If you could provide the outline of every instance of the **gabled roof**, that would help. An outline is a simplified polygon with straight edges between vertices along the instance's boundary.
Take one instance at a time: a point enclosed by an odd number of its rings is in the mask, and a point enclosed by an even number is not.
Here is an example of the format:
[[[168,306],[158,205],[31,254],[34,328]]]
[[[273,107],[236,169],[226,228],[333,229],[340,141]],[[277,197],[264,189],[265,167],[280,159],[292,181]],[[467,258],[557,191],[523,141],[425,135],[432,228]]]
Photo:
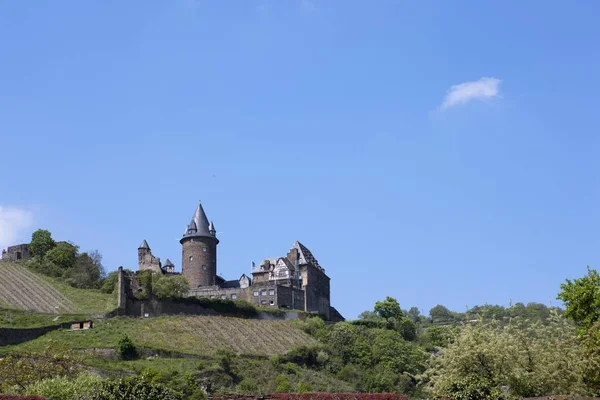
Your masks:
[[[150,249],[150,248],[146,240],[144,239],[142,243],[140,244],[139,249]]]
[[[167,266],[174,266],[174,265],[168,258],[165,262],[164,266],[166,267]]]
[[[293,248],[297,249],[299,253],[299,264],[311,264],[320,269],[322,269],[318,262],[309,249],[298,241],[296,241],[293,246]]]

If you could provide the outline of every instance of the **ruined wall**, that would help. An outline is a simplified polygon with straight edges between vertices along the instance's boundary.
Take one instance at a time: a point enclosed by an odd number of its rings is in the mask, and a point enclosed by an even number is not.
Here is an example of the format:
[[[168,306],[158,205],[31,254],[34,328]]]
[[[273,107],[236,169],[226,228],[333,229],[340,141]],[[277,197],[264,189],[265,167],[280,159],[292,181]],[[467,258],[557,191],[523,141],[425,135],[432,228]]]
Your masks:
[[[150,270],[155,272],[162,273],[160,258],[153,256],[150,249],[146,249],[140,248],[138,251],[138,268],[140,271],[145,270]]]
[[[22,244],[18,245],[10,246],[7,249],[2,251],[2,260],[9,261],[24,261],[32,258],[29,248],[29,244]]]

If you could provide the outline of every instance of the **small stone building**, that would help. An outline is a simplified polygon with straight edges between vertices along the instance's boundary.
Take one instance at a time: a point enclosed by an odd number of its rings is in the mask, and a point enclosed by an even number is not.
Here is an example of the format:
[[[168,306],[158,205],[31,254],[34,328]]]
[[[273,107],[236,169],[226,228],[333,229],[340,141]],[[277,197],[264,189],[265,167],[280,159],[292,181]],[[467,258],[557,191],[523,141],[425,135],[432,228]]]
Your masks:
[[[10,246],[6,249],[2,251],[2,255],[1,259],[7,261],[16,261],[27,260],[32,258],[29,248],[29,244],[20,244],[18,245]]]

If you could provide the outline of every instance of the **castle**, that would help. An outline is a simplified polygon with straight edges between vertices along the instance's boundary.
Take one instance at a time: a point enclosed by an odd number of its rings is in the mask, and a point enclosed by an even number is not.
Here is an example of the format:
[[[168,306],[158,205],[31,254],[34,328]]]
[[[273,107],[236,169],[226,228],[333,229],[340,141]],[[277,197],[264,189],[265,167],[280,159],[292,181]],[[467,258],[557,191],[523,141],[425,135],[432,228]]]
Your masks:
[[[250,277],[243,273],[238,280],[226,280],[217,274],[217,245],[219,244],[214,223],[209,221],[201,204],[198,204],[193,216],[186,228],[180,241],[182,248],[182,274],[187,278],[190,288],[188,296],[228,299],[242,299],[254,304],[284,309],[296,309],[319,314],[328,319],[344,319],[330,304],[330,279],[308,248],[296,241],[285,256],[265,259],[260,265],[254,267]],[[143,240],[138,249],[138,267],[139,271],[148,270],[163,274],[175,274],[173,263],[168,259],[162,264],[159,258],[153,255],[147,241]]]

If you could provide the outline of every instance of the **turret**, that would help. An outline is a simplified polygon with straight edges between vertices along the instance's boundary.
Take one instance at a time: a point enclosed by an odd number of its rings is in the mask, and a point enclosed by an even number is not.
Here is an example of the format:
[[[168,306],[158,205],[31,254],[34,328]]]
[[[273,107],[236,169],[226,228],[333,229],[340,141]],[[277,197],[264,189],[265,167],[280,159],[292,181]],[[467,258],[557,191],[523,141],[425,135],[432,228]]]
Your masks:
[[[217,245],[219,241],[216,237],[216,232],[213,222],[209,223],[203,208],[201,204],[199,203],[193,216],[185,231],[180,243],[182,244],[182,273],[187,279],[191,288],[195,288],[203,286],[212,286],[216,284],[217,266]]]

